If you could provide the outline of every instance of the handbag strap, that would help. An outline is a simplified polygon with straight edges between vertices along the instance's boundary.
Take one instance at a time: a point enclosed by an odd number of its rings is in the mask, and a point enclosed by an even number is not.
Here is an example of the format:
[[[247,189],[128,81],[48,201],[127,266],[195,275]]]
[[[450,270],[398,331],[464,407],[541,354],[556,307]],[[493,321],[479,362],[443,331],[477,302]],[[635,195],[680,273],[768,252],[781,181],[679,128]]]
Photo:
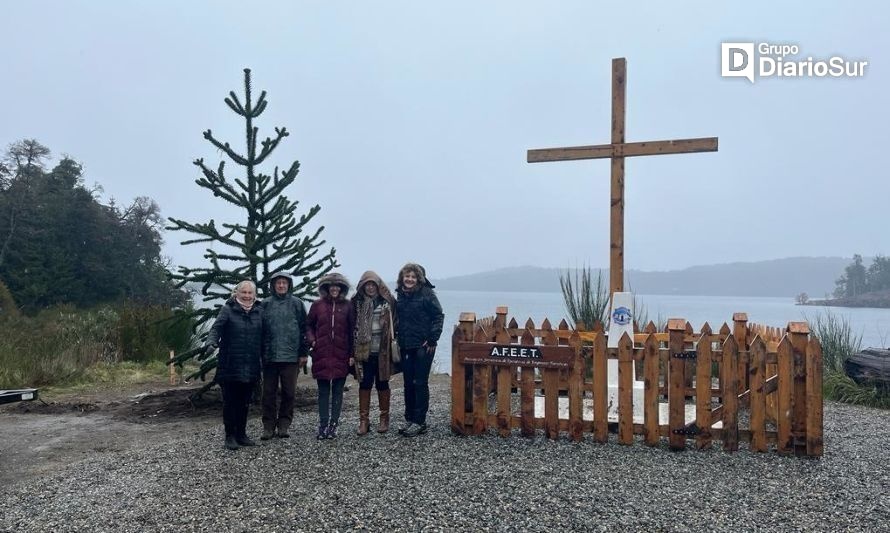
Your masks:
[[[393,315],[391,307],[388,306],[389,317],[390,319],[390,325],[389,323],[390,329],[391,339],[389,340],[393,340],[395,339],[394,330],[393,319]]]

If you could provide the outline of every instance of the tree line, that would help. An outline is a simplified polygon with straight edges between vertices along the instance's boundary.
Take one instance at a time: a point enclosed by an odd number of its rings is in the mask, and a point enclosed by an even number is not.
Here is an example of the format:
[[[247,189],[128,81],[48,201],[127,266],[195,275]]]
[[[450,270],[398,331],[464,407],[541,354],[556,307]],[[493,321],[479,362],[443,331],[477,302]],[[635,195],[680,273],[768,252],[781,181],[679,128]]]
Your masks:
[[[5,284],[19,308],[29,314],[60,303],[86,307],[126,300],[142,304],[174,307],[186,302],[187,294],[176,288],[168,278],[168,260],[161,254],[163,221],[157,203],[149,197],[139,197],[127,205],[119,205],[113,200],[103,201],[100,186],[85,186],[83,165],[66,154],[50,169],[51,150],[33,138],[10,143],[0,162],[0,280]]]
[[[836,281],[836,287],[833,294],[835,298],[855,297],[867,293],[886,290],[890,290],[890,258],[879,255],[875,256],[871,264],[866,268],[861,255],[855,254],[852,263],[846,267],[843,274]]]

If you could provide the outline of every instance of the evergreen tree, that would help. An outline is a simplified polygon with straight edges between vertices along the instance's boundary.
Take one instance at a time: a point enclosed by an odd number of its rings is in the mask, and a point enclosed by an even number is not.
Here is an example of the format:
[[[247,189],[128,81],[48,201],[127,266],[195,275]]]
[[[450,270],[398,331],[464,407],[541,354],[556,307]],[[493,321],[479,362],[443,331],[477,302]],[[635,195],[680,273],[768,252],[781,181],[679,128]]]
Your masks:
[[[198,328],[215,318],[219,308],[230,297],[233,287],[242,280],[249,279],[257,282],[259,298],[265,297],[271,274],[280,271],[290,272],[294,277],[294,295],[303,298],[314,292],[318,279],[337,266],[334,247],[322,254],[321,247],[327,242],[319,238],[324,226],[306,235],[307,225],[321,209],[317,204],[297,218],[297,203],[284,196],[286,188],[294,182],[299,170],[299,161],[294,161],[283,173],[275,166],[271,175],[262,173],[259,168],[289,133],[284,127],[275,128],[275,137],[259,141],[258,129],[253,123],[267,108],[266,92],[262,91],[257,99],[253,101],[250,69],[244,69],[244,103],[232,90],[224,101],[228,107],[245,121],[246,153],[237,153],[229,143],[217,140],[209,129],[203,133],[204,138],[243,170],[243,176],[232,179],[226,175],[225,161],[221,161],[215,169],[208,167],[201,158],[194,162],[203,174],[195,181],[197,185],[240,209],[244,218],[238,223],[218,223],[212,219],[206,223],[191,223],[171,217],[169,229],[186,231],[195,235],[194,239],[184,240],[182,244],[209,243],[221,246],[222,250],[207,248],[204,255],[210,265],[199,267],[181,266],[172,277],[180,285],[199,285],[204,302],[212,302],[213,306],[194,310]],[[208,372],[216,367],[216,357],[207,358],[197,349],[177,355],[175,362],[179,364],[196,357],[203,361],[199,371],[192,376],[203,379]]]

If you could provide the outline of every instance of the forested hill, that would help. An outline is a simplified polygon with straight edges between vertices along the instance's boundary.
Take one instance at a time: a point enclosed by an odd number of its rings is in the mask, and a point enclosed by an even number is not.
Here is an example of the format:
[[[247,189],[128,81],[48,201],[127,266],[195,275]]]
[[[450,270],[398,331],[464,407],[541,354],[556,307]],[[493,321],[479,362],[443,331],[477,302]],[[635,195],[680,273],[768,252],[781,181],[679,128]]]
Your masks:
[[[812,298],[821,298],[833,291],[836,281],[842,274],[851,259],[838,257],[797,257],[757,262],[743,262],[691,267],[686,269],[660,272],[629,270],[626,276],[628,289],[641,294],[711,295],[718,296],[761,296],[792,297],[805,292]],[[538,292],[560,292],[558,276],[564,269],[521,266],[434,280],[438,288],[444,290],[472,290]],[[604,282],[608,284],[608,271],[603,269]]]

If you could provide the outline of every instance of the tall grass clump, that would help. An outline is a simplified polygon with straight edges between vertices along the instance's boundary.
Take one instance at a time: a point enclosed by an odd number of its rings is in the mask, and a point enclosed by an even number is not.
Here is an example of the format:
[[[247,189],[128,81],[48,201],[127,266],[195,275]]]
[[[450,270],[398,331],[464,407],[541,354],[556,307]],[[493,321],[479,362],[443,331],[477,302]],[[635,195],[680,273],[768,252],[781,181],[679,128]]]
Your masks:
[[[90,310],[83,310],[68,306],[46,309],[34,316],[0,316],[0,388],[5,389],[67,385],[98,380],[107,381],[107,376],[116,376],[136,372],[133,365],[162,370],[171,350],[178,350],[196,346],[196,336],[193,332],[194,321],[181,313],[159,306],[137,306],[125,304],[117,308],[106,307]]]
[[[589,330],[593,328],[596,323],[605,323],[610,297],[607,286],[604,281],[601,271],[597,271],[596,280],[593,280],[592,271],[588,266],[574,271],[574,276],[568,271],[559,275],[559,280],[567,314],[575,324],[582,324],[584,329]]]
[[[862,405],[879,408],[890,409],[890,389],[874,384],[858,384],[844,372],[844,361],[861,350],[861,336],[854,333],[851,325],[846,318],[826,310],[809,321],[812,331],[821,343],[824,369],[823,392],[825,398],[846,403]]]

